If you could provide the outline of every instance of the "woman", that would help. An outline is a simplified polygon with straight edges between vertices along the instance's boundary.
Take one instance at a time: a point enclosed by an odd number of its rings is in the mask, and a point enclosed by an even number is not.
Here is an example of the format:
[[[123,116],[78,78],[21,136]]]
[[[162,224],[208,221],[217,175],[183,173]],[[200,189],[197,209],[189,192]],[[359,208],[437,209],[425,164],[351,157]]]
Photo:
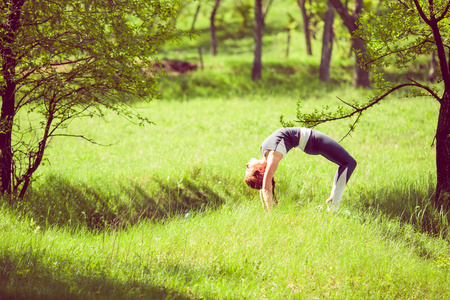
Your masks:
[[[291,149],[296,147],[301,149],[306,153],[312,155],[321,155],[339,166],[334,178],[333,187],[330,196],[326,201],[326,205],[331,205],[331,211],[337,211],[339,207],[340,201],[345,187],[357,164],[354,158],[337,142],[328,136],[318,131],[299,127],[291,127],[287,128],[281,128],[277,130],[264,140],[261,146],[261,151],[263,158],[259,160],[252,158],[246,165],[246,170],[245,181],[251,188],[260,190],[260,195],[264,206],[269,210],[271,209],[273,197],[277,203],[274,191],[275,183],[274,178],[274,174],[280,161]]]

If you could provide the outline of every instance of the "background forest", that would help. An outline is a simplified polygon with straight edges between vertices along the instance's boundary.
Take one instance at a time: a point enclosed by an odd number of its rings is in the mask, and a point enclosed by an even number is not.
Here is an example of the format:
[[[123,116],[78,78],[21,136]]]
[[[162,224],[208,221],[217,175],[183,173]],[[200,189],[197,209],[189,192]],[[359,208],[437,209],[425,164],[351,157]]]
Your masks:
[[[4,197],[0,209],[0,299],[395,299],[447,299],[450,295],[450,238],[448,213],[433,206],[436,184],[436,149],[433,145],[440,103],[414,93],[413,89],[393,92],[388,99],[364,113],[353,132],[346,136],[354,121],[345,119],[322,124],[316,127],[339,141],[356,158],[358,165],[343,195],[340,213],[327,213],[325,203],[331,189],[335,166],[323,159],[292,150],[281,163],[276,175],[279,206],[270,213],[263,211],[257,192],[249,189],[243,181],[245,165],[251,157],[260,158],[259,147],[264,138],[281,126],[280,117],[296,121],[299,99],[302,111],[336,110],[345,101],[363,102],[371,98],[380,82],[377,73],[369,72],[370,87],[355,83],[355,54],[350,33],[337,13],[334,17],[332,47],[327,75],[322,53],[324,27],[329,26],[330,11],[325,2],[306,3],[286,0],[261,1],[264,20],[262,34],[260,76],[255,76],[254,1],[238,0],[185,1],[169,24],[181,30],[196,32],[158,46],[154,57],[163,67],[165,76],[154,77],[161,93],[142,101],[135,94],[123,101],[132,114],[123,115],[114,110],[73,119],[50,140],[41,164],[22,199]],[[399,83],[406,77],[423,82],[429,81],[432,56],[425,53],[403,68],[391,65],[377,67],[387,81]],[[43,121],[37,111],[19,113],[21,128]],[[138,77],[161,69],[153,61],[136,72]],[[310,46],[306,40],[301,8],[309,17]],[[366,9],[377,9],[378,2],[364,2]],[[137,124],[144,119],[151,121],[144,126]],[[213,15],[215,44],[211,29]],[[20,138],[34,138],[28,132]]]

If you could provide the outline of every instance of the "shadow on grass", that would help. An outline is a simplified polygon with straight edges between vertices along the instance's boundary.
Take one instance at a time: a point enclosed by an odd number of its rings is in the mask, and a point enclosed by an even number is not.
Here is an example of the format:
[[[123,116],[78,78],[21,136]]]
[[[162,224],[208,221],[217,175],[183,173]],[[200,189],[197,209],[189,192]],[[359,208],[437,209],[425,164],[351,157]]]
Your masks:
[[[227,286],[240,286],[243,278],[258,278],[263,281],[271,280],[270,276],[258,273],[258,264],[246,260],[244,264],[231,266],[221,263],[205,266],[194,267],[177,263],[166,263],[163,269],[158,265],[158,271],[173,275],[183,281],[179,284],[186,287],[185,291],[152,284],[152,277],[159,277],[154,272],[151,265],[134,261],[129,263],[134,265],[129,274],[121,274],[119,280],[116,271],[112,271],[107,267],[108,262],[97,263],[87,262],[71,262],[69,258],[64,258],[64,261],[49,260],[45,251],[29,251],[21,254],[0,253],[0,258],[3,263],[0,272],[0,299],[4,300],[33,299],[39,300],[56,299],[71,299],[75,300],[104,299],[200,299],[190,295],[190,287],[213,278],[220,278],[227,283]],[[138,278],[133,273],[138,268]],[[213,295],[205,297],[213,300]],[[129,270],[125,267],[123,272]],[[79,270],[80,266],[86,266]]]
[[[149,280],[135,279],[131,275],[124,280],[118,280],[114,274],[108,274],[109,270],[100,264],[86,263],[86,270],[78,270],[67,260],[60,264],[48,260],[46,253],[34,251],[16,255],[5,253],[1,254],[2,266],[0,270],[0,300],[19,300],[33,299],[37,300],[68,299],[78,300],[97,299],[193,299],[187,295],[163,286],[157,286]],[[148,274],[150,280],[152,275]]]
[[[131,181],[122,183],[118,189],[116,185],[113,192],[106,186],[95,188],[85,183],[73,182],[63,177],[50,176],[39,188],[28,192],[26,198],[16,204],[16,209],[20,212],[32,217],[39,226],[67,226],[74,227],[87,225],[90,229],[102,230],[106,227],[124,227],[135,224],[141,220],[148,220],[157,221],[162,220],[191,211],[201,211],[205,209],[215,209],[223,204],[224,200],[219,194],[204,183],[185,177],[180,181],[150,177],[140,182]]]
[[[388,228],[383,232],[386,236],[407,240],[409,237],[404,233],[408,226],[417,232],[423,233],[450,241],[450,214],[435,207],[433,203],[435,195],[435,182],[430,177],[427,181],[416,183],[395,183],[391,186],[374,190],[359,190],[357,195],[353,192],[350,197],[354,198],[357,203],[356,207],[363,211],[372,211],[375,215],[380,214],[385,218],[392,220],[399,220],[401,224],[408,225],[403,228]],[[420,256],[429,257],[429,253],[420,241],[415,240],[410,243],[417,251]]]

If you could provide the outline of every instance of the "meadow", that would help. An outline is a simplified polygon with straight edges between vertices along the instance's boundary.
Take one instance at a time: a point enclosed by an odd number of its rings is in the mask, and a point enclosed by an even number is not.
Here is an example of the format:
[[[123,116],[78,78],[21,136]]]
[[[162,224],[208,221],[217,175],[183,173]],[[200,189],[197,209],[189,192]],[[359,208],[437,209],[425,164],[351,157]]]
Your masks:
[[[250,81],[252,57],[250,38],[224,42],[217,58],[204,53],[204,69],[183,75],[176,75],[161,79],[162,99],[148,103],[133,103],[133,108],[156,124],[141,127],[113,114],[107,114],[105,120],[89,119],[73,121],[67,131],[71,133],[81,133],[103,145],[72,138],[54,139],[47,153],[47,159],[40,169],[25,199],[11,206],[5,199],[0,207],[0,299],[366,299],[445,299],[450,297],[450,257],[448,216],[430,206],[435,184],[435,149],[432,145],[439,106],[429,98],[407,98],[397,94],[366,113],[355,132],[341,142],[359,163],[343,196],[340,213],[327,213],[325,202],[329,195],[336,166],[320,157],[306,155],[299,150],[292,150],[281,163],[276,174],[278,205],[270,214],[263,210],[256,191],[250,190],[243,181],[247,161],[252,157],[260,158],[259,148],[263,139],[280,126],[280,114],[294,120],[297,100],[302,100],[303,108],[310,111],[328,104],[332,108],[340,104],[336,97],[364,101],[373,91],[353,88],[351,84],[351,61],[337,49],[332,71],[333,82],[326,84],[317,81],[319,51],[312,57],[304,56],[299,33],[294,33],[295,49],[289,58],[284,57],[284,32],[267,36],[263,80],[255,83]],[[163,50],[160,56],[197,61],[197,47],[206,38],[203,34],[197,41],[185,41],[180,49],[174,46]],[[339,140],[347,133],[349,121],[322,124],[317,129]],[[427,76],[416,64],[417,76]]]

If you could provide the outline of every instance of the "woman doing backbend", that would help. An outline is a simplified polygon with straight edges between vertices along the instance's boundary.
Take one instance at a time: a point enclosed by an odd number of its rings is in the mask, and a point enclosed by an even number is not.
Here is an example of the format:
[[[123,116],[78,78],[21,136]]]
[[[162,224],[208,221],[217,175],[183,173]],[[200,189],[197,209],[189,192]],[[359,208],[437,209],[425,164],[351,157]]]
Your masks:
[[[245,180],[249,187],[260,190],[260,195],[264,206],[270,211],[273,199],[277,203],[274,191],[275,183],[274,178],[274,174],[280,161],[286,154],[290,150],[295,147],[299,148],[309,155],[321,155],[339,166],[334,178],[333,185],[330,196],[326,201],[327,205],[331,205],[328,210],[334,211],[338,210],[343,191],[357,164],[355,160],[338,142],[326,135],[318,131],[300,127],[286,127],[277,130],[264,140],[261,146],[262,159],[258,159],[252,158],[246,165],[246,171]]]

